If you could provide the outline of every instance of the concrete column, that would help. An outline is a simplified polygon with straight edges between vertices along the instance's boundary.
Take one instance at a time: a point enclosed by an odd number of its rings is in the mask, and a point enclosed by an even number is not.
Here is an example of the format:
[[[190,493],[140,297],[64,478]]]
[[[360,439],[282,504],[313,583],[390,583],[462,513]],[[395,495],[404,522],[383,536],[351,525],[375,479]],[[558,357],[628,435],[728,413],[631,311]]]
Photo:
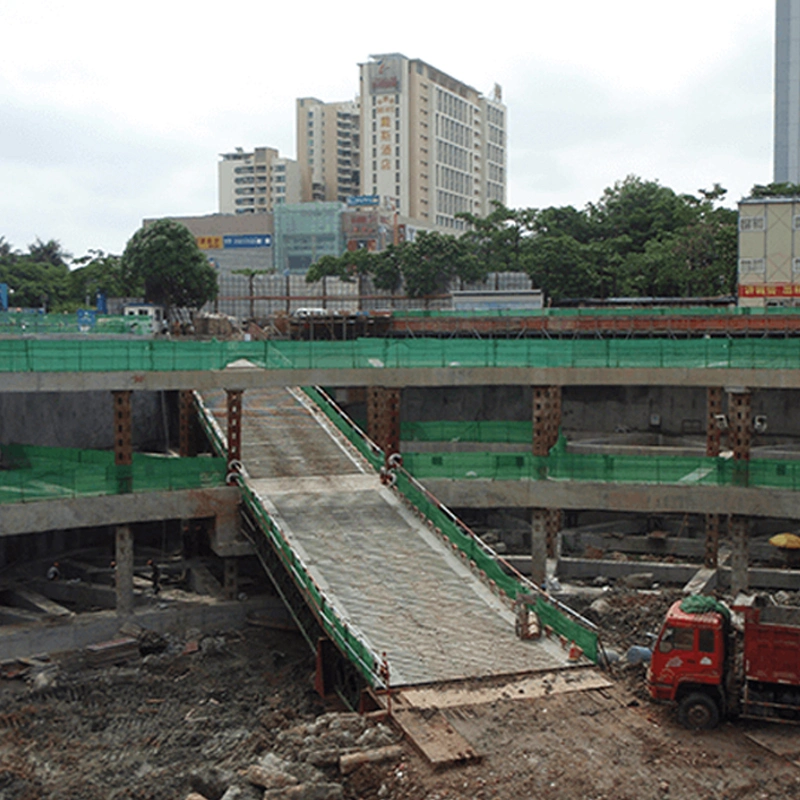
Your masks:
[[[722,405],[722,387],[709,387],[707,390],[707,429],[706,452],[706,457],[715,457],[720,455],[721,436],[722,430],[718,421],[723,412]]]
[[[719,525],[719,514],[705,514],[706,532],[704,558],[704,566],[709,569],[716,569],[718,565]]]
[[[728,389],[728,427],[729,445],[733,452],[733,480],[735,486],[747,486],[749,482],[749,466],[752,428],[751,393],[746,389]]]
[[[396,388],[389,388],[374,386],[367,388],[367,434],[384,452],[388,456],[400,450],[400,410],[401,390]]]
[[[547,558],[557,558],[557,544],[558,534],[562,528],[563,513],[561,509],[547,509],[546,528],[546,536]]]
[[[546,579],[547,543],[547,531],[548,509],[533,508],[531,512],[531,581],[540,587],[544,586]]]
[[[116,595],[117,613],[122,616],[132,615],[133,609],[133,573],[134,559],[133,536],[129,526],[117,526],[116,531],[115,553],[116,569]]]
[[[117,493],[132,493],[132,456],[133,452],[132,437],[132,404],[131,400],[132,392],[128,390],[112,392],[114,409],[114,452],[117,477]]]
[[[538,456],[547,456],[551,448],[556,444],[561,421],[561,386],[533,386],[533,455]]]
[[[224,595],[227,600],[235,600],[238,595],[238,558],[224,558]]]
[[[242,420],[243,390],[227,390],[226,392],[227,398],[227,431],[228,453],[228,465],[229,473],[238,472],[238,466],[235,462],[241,463],[241,428]]]
[[[197,455],[197,446],[195,432],[195,411],[193,393],[189,390],[181,390],[180,395],[179,424],[179,453],[181,457],[193,457]]]
[[[730,515],[728,525],[732,548],[731,559],[731,593],[734,598],[741,592],[747,590],[749,585],[748,576],[748,542],[749,518],[741,516]]]

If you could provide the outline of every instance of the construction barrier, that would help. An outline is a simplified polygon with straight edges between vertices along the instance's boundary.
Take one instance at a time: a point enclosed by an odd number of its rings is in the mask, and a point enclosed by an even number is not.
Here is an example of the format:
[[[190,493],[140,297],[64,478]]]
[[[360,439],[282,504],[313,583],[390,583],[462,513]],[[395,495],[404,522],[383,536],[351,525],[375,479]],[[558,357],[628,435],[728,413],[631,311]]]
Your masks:
[[[181,490],[225,485],[225,460],[204,456],[193,458],[177,458],[135,453],[131,466],[115,466],[113,452],[109,451],[40,447],[17,445],[1,445],[0,450],[0,503],[32,502],[67,497],[106,495],[134,492]]]
[[[51,335],[68,334],[131,335],[144,335],[148,336],[152,334],[151,318],[128,315],[108,315],[100,314],[95,311],[81,311],[73,313],[54,313],[44,314],[37,311],[0,312],[0,334],[21,335],[40,334]]]
[[[264,369],[374,369],[378,383],[382,368],[474,368],[487,367],[550,368],[621,368],[800,369],[800,349],[792,338],[603,339],[390,339],[368,338],[346,341],[207,341],[155,339],[104,340],[95,338],[73,339],[14,339],[0,339],[0,372],[89,372],[219,370],[240,359]]]
[[[533,427],[531,421],[480,420],[482,421],[450,421],[400,422],[401,441],[442,442],[460,442],[509,443],[530,445],[533,439]]]

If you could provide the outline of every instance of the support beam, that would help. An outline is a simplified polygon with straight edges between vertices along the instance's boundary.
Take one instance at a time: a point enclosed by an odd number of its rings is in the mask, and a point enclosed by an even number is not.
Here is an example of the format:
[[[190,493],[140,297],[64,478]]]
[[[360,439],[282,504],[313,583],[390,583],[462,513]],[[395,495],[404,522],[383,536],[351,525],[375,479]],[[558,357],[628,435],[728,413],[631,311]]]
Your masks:
[[[117,613],[121,616],[129,616],[133,611],[133,577],[134,557],[133,538],[130,526],[125,525],[116,527],[115,555],[116,567],[116,581]]]
[[[707,387],[707,424],[706,457],[713,457],[719,456],[721,447],[721,437],[722,429],[720,425],[719,420],[723,412],[722,395],[723,391],[721,387]]]
[[[181,457],[193,457],[197,455],[196,427],[195,422],[196,412],[194,403],[193,392],[190,390],[181,390],[180,395],[179,422],[179,453]]]
[[[708,569],[716,569],[718,565],[719,535],[719,514],[706,514],[705,519],[706,533],[704,555],[704,566]]]
[[[241,461],[241,428],[243,391],[226,389],[227,401],[227,431],[228,453],[228,469],[229,475],[238,472]],[[230,478],[228,483],[235,483],[234,479]]]
[[[114,410],[114,449],[115,463],[117,467],[118,493],[129,493],[133,491],[132,480],[132,457],[133,453],[132,434],[132,412],[131,391],[112,391]]]
[[[547,456],[550,450],[557,442],[561,419],[561,386],[533,386],[533,456]]]
[[[224,558],[224,585],[223,590],[225,599],[230,600],[235,600],[238,595],[238,558]]]
[[[728,526],[732,549],[730,562],[731,566],[731,593],[735,598],[739,593],[748,589],[748,564],[749,560],[748,547],[749,518],[732,514],[729,518]]]
[[[367,428],[369,437],[382,449],[387,457],[400,450],[400,405],[401,389],[372,386],[367,388]]]
[[[751,393],[745,389],[728,389],[728,425],[729,445],[733,453],[734,468],[733,475],[734,486],[747,486],[749,482],[749,467],[752,425],[751,400]]]
[[[531,580],[539,587],[545,586],[547,562],[547,530],[548,510],[534,507],[531,511]]]
[[[547,558],[557,558],[557,550],[558,534],[562,527],[563,513],[561,509],[547,509],[546,526],[546,536]]]

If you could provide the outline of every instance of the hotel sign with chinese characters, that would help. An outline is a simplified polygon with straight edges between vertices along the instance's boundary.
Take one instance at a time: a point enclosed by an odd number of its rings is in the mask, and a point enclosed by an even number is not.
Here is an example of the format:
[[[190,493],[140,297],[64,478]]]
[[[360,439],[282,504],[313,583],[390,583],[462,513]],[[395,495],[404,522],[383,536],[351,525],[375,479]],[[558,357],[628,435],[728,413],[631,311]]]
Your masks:
[[[396,116],[396,104],[394,95],[387,94],[376,98],[376,113],[378,124],[378,136],[379,168],[382,172],[392,170],[392,133]]]
[[[401,91],[401,84],[402,62],[400,58],[385,57],[368,64],[369,82],[371,94],[379,94],[387,92],[398,93]]]

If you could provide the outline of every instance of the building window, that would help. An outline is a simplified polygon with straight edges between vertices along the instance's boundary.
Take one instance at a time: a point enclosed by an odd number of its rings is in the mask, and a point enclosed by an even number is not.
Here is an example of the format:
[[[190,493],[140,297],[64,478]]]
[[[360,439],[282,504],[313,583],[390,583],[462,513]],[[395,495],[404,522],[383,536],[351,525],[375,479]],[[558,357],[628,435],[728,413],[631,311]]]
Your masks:
[[[764,275],[766,271],[766,264],[765,259],[740,259],[739,264],[739,272],[741,276],[749,274],[759,274]]]
[[[740,223],[740,231],[761,231],[765,230],[765,218],[762,216],[742,216],[739,221]]]

